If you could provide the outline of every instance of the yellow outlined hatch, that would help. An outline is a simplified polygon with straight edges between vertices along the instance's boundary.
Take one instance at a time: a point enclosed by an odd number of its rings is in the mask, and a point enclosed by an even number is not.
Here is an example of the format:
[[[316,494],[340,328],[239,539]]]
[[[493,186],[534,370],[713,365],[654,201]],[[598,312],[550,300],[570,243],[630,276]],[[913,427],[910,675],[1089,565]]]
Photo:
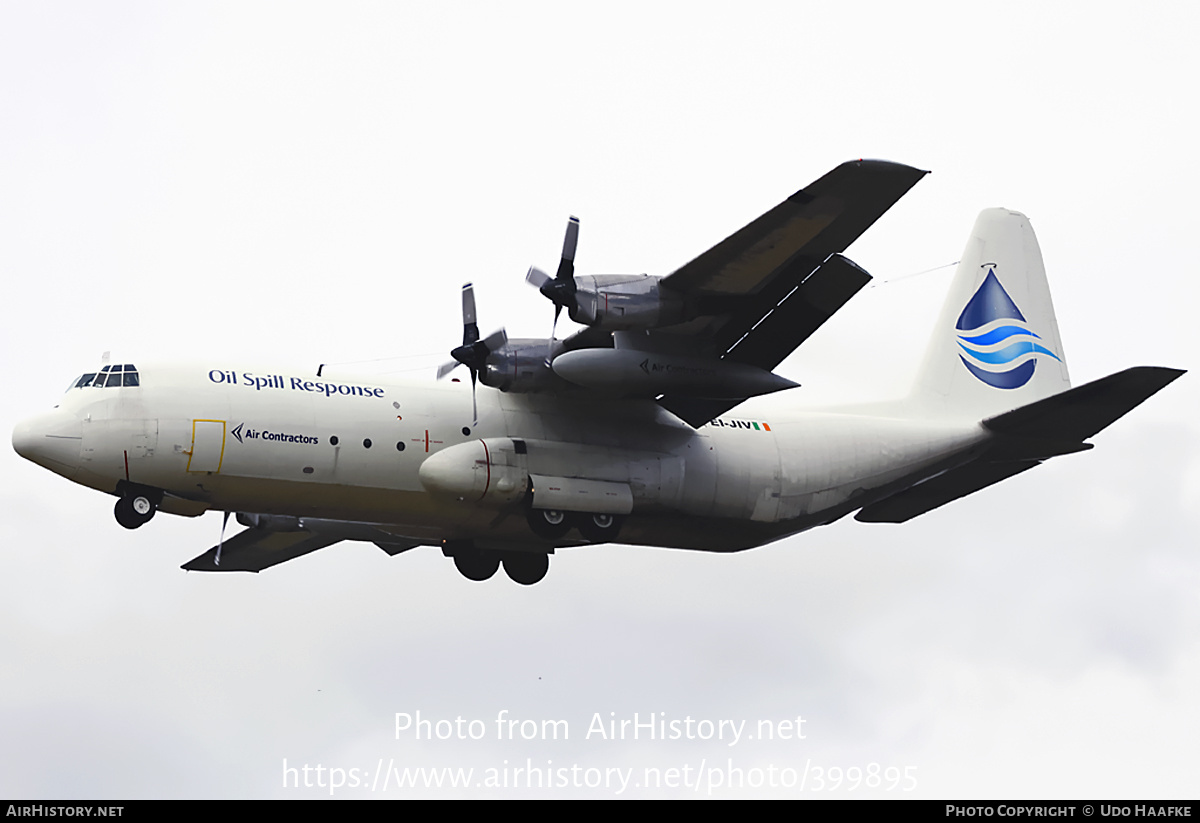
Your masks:
[[[222,420],[194,420],[192,449],[189,455],[187,471],[193,473],[219,473],[222,462],[225,440],[226,422]]]

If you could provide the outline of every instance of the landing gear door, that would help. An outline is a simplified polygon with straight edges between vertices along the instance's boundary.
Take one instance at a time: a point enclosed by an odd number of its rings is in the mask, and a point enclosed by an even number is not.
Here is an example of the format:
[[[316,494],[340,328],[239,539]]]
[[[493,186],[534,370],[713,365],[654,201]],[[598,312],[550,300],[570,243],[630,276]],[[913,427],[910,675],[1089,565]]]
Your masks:
[[[186,471],[193,473],[215,473],[220,471],[225,443],[226,422],[216,420],[193,420],[192,446]]]

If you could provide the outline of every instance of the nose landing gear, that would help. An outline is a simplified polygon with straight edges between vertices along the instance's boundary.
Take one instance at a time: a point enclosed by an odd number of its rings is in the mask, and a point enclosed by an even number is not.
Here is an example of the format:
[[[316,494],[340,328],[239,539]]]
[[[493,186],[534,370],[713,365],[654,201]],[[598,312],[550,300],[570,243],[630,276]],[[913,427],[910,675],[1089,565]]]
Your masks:
[[[157,510],[158,504],[161,500],[161,494],[147,489],[127,486],[119,490],[120,496],[114,507],[114,515],[118,523],[126,529],[135,529],[152,519]]]

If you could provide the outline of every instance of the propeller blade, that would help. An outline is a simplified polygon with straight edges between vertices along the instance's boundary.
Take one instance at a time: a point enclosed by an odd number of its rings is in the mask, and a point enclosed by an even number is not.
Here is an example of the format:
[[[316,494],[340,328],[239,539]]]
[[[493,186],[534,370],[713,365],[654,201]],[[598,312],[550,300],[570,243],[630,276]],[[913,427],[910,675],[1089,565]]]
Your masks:
[[[526,282],[539,289],[547,283],[553,281],[551,277],[543,271],[535,267],[530,267],[526,277]]]
[[[578,241],[579,229],[579,221],[577,217],[571,216],[568,221],[559,268],[557,274],[558,280],[564,280],[573,276],[574,270],[574,260]]]
[[[478,421],[476,387],[477,373],[475,369],[471,369],[472,395],[472,401],[473,419],[472,428],[477,427]]]
[[[507,344],[508,339],[505,329],[501,328],[484,339],[483,343],[489,354],[495,352]]]
[[[470,345],[478,341],[479,337],[478,327],[476,323],[476,309],[472,283],[467,283],[463,285],[462,296],[462,307],[464,331],[463,345]]]
[[[548,347],[545,362],[547,366],[551,365],[557,322],[562,309],[562,305],[556,304],[554,318],[551,333],[548,342]]]
[[[562,308],[567,307],[573,317],[576,310],[576,297],[577,287],[574,277],[574,260],[578,244],[579,230],[579,219],[572,215],[568,221],[563,244],[561,257],[555,278],[551,277],[536,267],[530,267],[526,277],[526,282],[534,286],[555,305],[555,316],[548,345],[546,363],[549,364],[553,351],[554,335]]]
[[[487,361],[490,355],[504,347],[508,343],[507,332],[502,328],[494,332],[481,341],[477,323],[476,307],[472,283],[465,283],[462,289],[462,308],[464,329],[462,345],[455,347],[450,353],[453,360],[438,367],[437,376],[439,380],[445,377],[455,368],[460,365],[466,366],[470,374],[472,395],[473,425],[478,423],[478,416],[476,390],[480,375],[487,367]]]

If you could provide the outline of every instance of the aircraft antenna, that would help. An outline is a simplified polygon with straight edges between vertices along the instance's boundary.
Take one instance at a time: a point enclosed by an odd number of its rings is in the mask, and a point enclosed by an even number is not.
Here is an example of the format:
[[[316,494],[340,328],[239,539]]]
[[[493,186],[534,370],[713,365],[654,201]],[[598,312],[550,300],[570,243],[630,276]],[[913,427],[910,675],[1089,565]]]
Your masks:
[[[928,269],[899,276],[885,280],[875,280],[870,284],[870,288],[874,288],[880,285],[885,285],[918,276],[930,273],[958,265],[960,261],[955,261],[950,263]]]

